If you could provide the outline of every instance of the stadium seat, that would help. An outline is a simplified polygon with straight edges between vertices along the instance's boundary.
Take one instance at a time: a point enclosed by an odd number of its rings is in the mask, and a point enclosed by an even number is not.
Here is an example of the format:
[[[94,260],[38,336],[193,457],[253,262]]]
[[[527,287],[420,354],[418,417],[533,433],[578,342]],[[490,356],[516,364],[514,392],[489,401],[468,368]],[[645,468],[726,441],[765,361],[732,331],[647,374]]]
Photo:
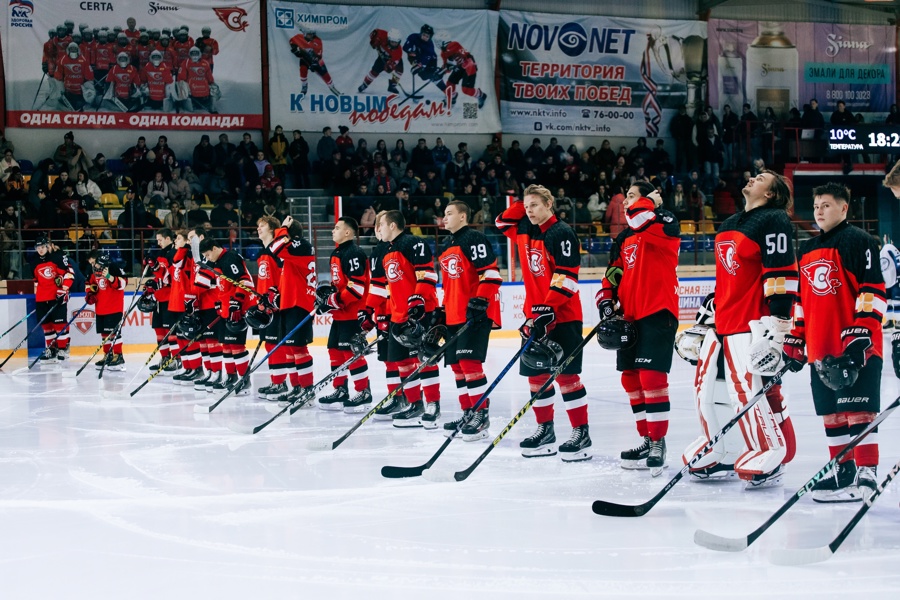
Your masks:
[[[91,210],[87,212],[88,216],[88,224],[92,227],[104,227],[108,224],[104,216],[104,212],[100,210]]]
[[[122,206],[119,198],[117,194],[111,193],[101,194],[101,198],[100,202],[101,206],[108,208],[114,207],[118,207]]]
[[[700,232],[709,235],[715,235],[716,232],[715,225],[712,221],[706,220],[702,222],[701,221]]]
[[[124,209],[112,209],[108,211],[108,224],[114,227],[118,224],[118,220],[120,216],[124,211]]]
[[[680,230],[682,234],[694,234],[697,230],[696,222],[692,221],[680,221]]]
[[[31,160],[22,159],[24,160],[18,160],[20,170],[23,175],[31,175],[34,171],[34,166]]]

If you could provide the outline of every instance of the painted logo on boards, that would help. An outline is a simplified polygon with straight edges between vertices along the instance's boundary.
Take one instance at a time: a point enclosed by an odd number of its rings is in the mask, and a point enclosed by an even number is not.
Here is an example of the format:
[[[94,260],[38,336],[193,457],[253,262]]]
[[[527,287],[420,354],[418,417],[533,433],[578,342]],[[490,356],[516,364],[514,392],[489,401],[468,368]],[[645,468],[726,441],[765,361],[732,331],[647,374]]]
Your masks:
[[[89,309],[84,309],[78,314],[73,323],[76,329],[83,334],[87,334],[93,327],[96,316],[94,311]]]

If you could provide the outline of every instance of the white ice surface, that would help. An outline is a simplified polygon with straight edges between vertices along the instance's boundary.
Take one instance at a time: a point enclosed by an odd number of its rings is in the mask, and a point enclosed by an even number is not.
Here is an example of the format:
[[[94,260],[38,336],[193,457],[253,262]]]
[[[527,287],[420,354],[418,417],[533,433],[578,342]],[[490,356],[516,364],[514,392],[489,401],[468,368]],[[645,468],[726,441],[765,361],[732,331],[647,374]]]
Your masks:
[[[528,413],[465,483],[435,483],[424,478],[388,481],[379,475],[382,465],[412,466],[424,463],[445,439],[436,432],[397,429],[372,419],[336,451],[310,452],[310,441],[338,439],[359,417],[314,409],[301,411],[255,436],[236,434],[227,424],[254,425],[270,417],[264,402],[230,397],[209,417],[194,414],[194,403],[210,404],[217,399],[156,379],[131,400],[127,394],[148,375],[136,372],[147,356],[129,355],[127,373],[108,373],[99,382],[92,366],[76,380],[56,372],[24,371],[24,358],[9,362],[0,383],[0,599],[113,598],[120,599],[337,598],[627,598],[894,597],[900,587],[900,492],[890,487],[832,559],[823,564],[793,568],[771,566],[767,558],[775,548],[824,546],[840,531],[859,505],[825,506],[803,499],[747,551],[731,555],[695,547],[692,534],[699,527],[721,535],[742,536],[757,527],[828,459],[821,422],[813,413],[807,372],[788,376],[785,387],[798,438],[798,456],[788,467],[784,489],[743,492],[737,482],[707,485],[682,481],[646,516],[629,520],[595,516],[590,509],[593,499],[639,503],[649,498],[675,474],[681,451],[698,433],[689,387],[693,369],[676,358],[670,381],[672,408],[668,441],[670,466],[660,478],[618,468],[618,452],[638,442],[631,413],[614,369],[614,355],[589,343],[583,379],[588,390],[594,460],[563,465],[557,457],[523,459],[517,443],[534,429],[534,416]],[[490,411],[494,436],[527,400],[527,383],[513,371],[499,385]],[[433,467],[437,475],[464,469],[487,445],[456,440]],[[890,417],[880,429],[882,477],[900,456],[900,416]],[[491,343],[488,377],[496,376],[515,350],[515,340],[497,340]],[[442,369],[444,417],[455,417],[458,410],[451,373]],[[898,394],[898,383],[887,363],[882,387],[885,406]],[[569,425],[558,399],[556,423],[559,442],[568,438]],[[384,369],[376,363],[371,370],[375,395],[384,393]],[[318,378],[327,370],[324,347],[313,350]],[[75,357],[64,369],[74,371],[84,358]],[[268,383],[263,373],[254,377],[254,388]]]

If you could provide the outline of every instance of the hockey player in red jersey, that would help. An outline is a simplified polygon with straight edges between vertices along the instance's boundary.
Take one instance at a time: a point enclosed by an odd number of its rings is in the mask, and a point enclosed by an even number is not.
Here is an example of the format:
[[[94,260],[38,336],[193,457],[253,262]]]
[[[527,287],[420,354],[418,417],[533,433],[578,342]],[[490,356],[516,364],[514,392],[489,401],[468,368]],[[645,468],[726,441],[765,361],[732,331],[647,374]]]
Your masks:
[[[42,58],[42,70],[45,75],[48,74],[52,77],[55,73],[58,55],[58,48],[56,42],[56,30],[51,28],[49,38],[43,45]]]
[[[520,329],[523,339],[532,336],[535,340],[520,360],[520,374],[527,376],[532,395],[549,380],[552,366],[573,352],[583,338],[583,323],[578,278],[580,267],[579,243],[575,232],[567,225],[558,221],[553,211],[554,196],[541,185],[530,185],[524,192],[523,201],[516,201],[496,218],[496,226],[516,245],[522,269],[526,296],[524,310],[526,321]],[[561,459],[566,462],[591,459],[586,392],[579,376],[582,366],[582,356],[580,352],[555,380],[561,392],[572,429],[571,438],[560,446]],[[551,386],[533,405],[538,427],[536,432],[521,442],[522,454],[527,457],[556,455],[553,399],[556,391]]]
[[[668,377],[672,361],[672,350],[678,326],[678,281],[676,272],[680,242],[680,225],[673,215],[661,207],[663,201],[653,185],[645,182],[638,182],[629,188],[625,201],[627,228],[617,236],[610,253],[610,262],[596,299],[602,325],[597,339],[611,341],[610,348],[617,350],[617,366],[635,418],[638,433],[643,439],[641,446],[621,452],[621,467],[631,469],[649,468],[652,476],[658,476],[665,466],[669,408]],[[621,320],[616,318],[620,310],[622,318],[634,328],[636,340],[626,347],[622,346]]]
[[[159,246],[159,250],[155,257],[148,260],[152,266],[152,278],[145,284],[144,292],[152,295],[156,302],[156,308],[152,317],[152,324],[159,346],[160,362],[149,367],[151,371],[157,371],[167,360],[170,354],[176,351],[177,346],[170,343],[169,338],[163,339],[174,323],[168,305],[171,289],[171,279],[170,268],[175,252],[173,242],[174,234],[171,229],[163,228],[157,232],[156,239]],[[174,375],[178,370],[177,362],[171,362],[164,370],[163,375]]]
[[[127,284],[127,280],[121,268],[111,262],[109,256],[94,250],[87,260],[93,271],[85,283],[85,302],[94,306],[97,333],[102,336],[104,357],[95,363],[97,369],[104,368],[113,371],[125,371],[125,365],[122,349],[121,337],[112,338],[113,333],[117,332],[124,310],[124,291]]]
[[[315,309],[317,280],[315,250],[304,236],[301,224],[288,215],[276,231],[274,240],[269,247],[270,252],[283,263],[280,282],[277,287],[269,288],[269,304],[281,311],[283,320],[282,325],[285,335],[296,327]],[[285,340],[288,362],[293,365],[289,377],[292,390],[277,400],[292,402],[299,399],[305,389],[313,385],[313,360],[308,348],[313,339],[313,323],[311,318],[296,332]]]
[[[274,217],[266,216],[257,220],[257,233],[264,247],[257,260],[256,292],[265,300],[248,310],[246,318],[249,324],[254,327],[265,343],[266,352],[270,353],[287,332],[283,330],[281,313],[268,304],[268,299],[273,292],[277,293],[277,288],[280,283],[283,261],[272,254],[270,248],[280,224]],[[276,400],[288,394],[289,390],[286,383],[288,375],[293,369],[293,363],[288,357],[288,349],[286,345],[282,345],[269,356],[268,363],[270,374],[270,384],[257,390],[257,396],[263,399]]]
[[[189,59],[184,62],[178,74],[177,80],[182,89],[178,98],[182,101],[189,100],[185,104],[186,109],[193,111],[202,109],[214,114],[216,113],[215,103],[218,98],[219,92],[218,87],[215,83],[209,63],[202,58],[200,48],[192,47],[189,52]],[[187,94],[185,98],[185,87]]]
[[[71,286],[74,281],[74,269],[67,256],[58,250],[52,250],[48,237],[42,236],[37,239],[35,247],[38,255],[38,261],[34,271],[36,282],[35,293],[36,315],[39,320],[44,319],[42,326],[45,339],[45,350],[41,357],[41,361],[65,361],[68,357],[69,332],[64,330],[67,320],[67,302]]]
[[[219,301],[219,293],[218,288],[209,286],[207,280],[209,276],[208,272],[200,273],[206,262],[200,251],[200,243],[208,238],[206,231],[202,226],[198,226],[192,230],[188,232],[188,240],[191,250],[191,260],[193,264],[193,274],[192,279],[194,291],[197,297],[195,306],[200,328],[201,335],[199,342],[202,365],[206,370],[206,375],[194,381],[193,387],[196,392],[212,393],[215,387],[222,382],[222,347],[218,340],[217,329],[213,323],[217,317],[217,305]]]
[[[154,110],[163,110],[165,101],[167,96],[173,94],[169,90],[174,81],[171,71],[170,65],[167,65],[162,59],[162,53],[153,52],[150,61],[144,68],[141,73],[142,84],[142,92],[148,98],[146,106]]]
[[[476,87],[477,64],[473,56],[458,42],[451,40],[447,32],[439,31],[435,37],[435,42],[441,50],[441,58],[443,62],[442,71],[450,74],[444,86],[451,91],[451,101],[455,106],[458,96],[457,86],[461,86],[462,91],[465,95],[473,97],[478,103],[478,107],[482,108],[486,102],[487,96],[481,89]]]
[[[211,37],[211,28],[206,26],[201,29],[201,37],[197,38],[195,45],[202,50],[201,51],[203,59],[209,63],[211,70],[214,70],[214,58],[219,52],[219,46],[218,41]]]
[[[844,185],[829,183],[813,189],[815,219],[822,232],[803,243],[799,251],[800,299],[794,306],[794,329],[785,339],[784,353],[788,366],[796,372],[809,363],[812,393],[816,414],[822,416],[831,458],[835,457],[850,439],[854,438],[876,418],[880,410],[880,393],[883,358],[882,319],[886,306],[884,281],[881,273],[877,243],[871,236],[847,221],[850,193]],[[852,502],[866,499],[876,490],[876,472],[879,456],[877,439],[874,432],[853,449],[829,475],[818,482],[811,492],[812,499],[821,502]]]
[[[418,350],[426,329],[433,324],[437,306],[436,287],[437,277],[434,270],[432,252],[426,241],[407,232],[405,220],[400,211],[391,210],[386,212],[378,222],[380,239],[390,244],[383,259],[384,284],[380,277],[373,276],[370,292],[365,306],[358,315],[363,330],[367,332],[375,328],[377,324],[374,319],[375,312],[385,300],[385,296],[378,288],[384,285],[393,301],[390,319],[386,367],[388,371],[397,370],[402,381],[419,366]],[[422,370],[417,379],[404,387],[404,394],[409,404],[403,408],[403,402],[395,397],[373,416],[378,420],[391,419],[395,427],[434,427],[440,416],[439,367],[433,365]],[[388,391],[393,391],[399,383],[392,385],[389,378]]]
[[[798,289],[798,272],[792,244],[792,230],[788,214],[793,204],[791,188],[784,177],[766,169],[744,186],[745,210],[730,217],[721,225],[715,239],[716,285],[714,305],[715,329],[707,332],[701,349],[695,383],[702,435],[683,452],[685,465],[763,385],[763,377],[773,376],[782,365],[782,345],[791,328],[791,308]],[[781,392],[774,390],[765,400],[757,402],[739,423],[742,439],[735,431],[728,435],[691,470],[695,480],[727,477],[736,472],[749,489],[780,485],[785,463],[792,459],[795,451],[793,428]],[[717,383],[720,351],[723,355],[724,382]],[[730,403],[720,397],[727,387]]]
[[[176,29],[173,33],[175,39],[171,46],[176,58],[176,68],[180,69],[190,58],[190,50],[196,46],[186,27],[180,29]]]
[[[127,53],[119,53],[116,59],[116,63],[108,72],[107,81],[111,87],[110,98],[117,106],[126,111],[134,110],[139,106],[139,100],[133,96],[135,88],[141,84],[141,78],[139,72],[130,62]]]
[[[145,32],[142,32],[133,50],[133,56],[136,63],[135,65],[138,69],[142,69],[145,65],[149,63],[150,55],[155,49],[155,45],[150,41],[149,34]]]
[[[58,58],[56,70],[54,74],[55,79],[62,83],[63,88],[60,100],[67,109],[76,110],[82,110],[86,103],[92,102],[96,93],[93,87],[93,74],[90,63],[86,57],[82,56],[77,44],[70,42],[67,47],[65,54]]]
[[[379,225],[386,211],[377,212],[374,222],[374,236],[377,242],[369,257],[369,265],[370,279],[369,294],[379,295],[382,299],[374,311],[372,318],[381,337],[376,346],[376,354],[377,362],[386,366],[386,383],[389,389],[393,389],[399,385],[400,379],[399,371],[395,363],[388,364],[388,333],[393,306],[387,285],[387,281],[384,269],[383,260],[391,244],[382,240]],[[358,312],[358,321],[360,316]]]
[[[450,435],[464,422],[461,433],[463,441],[473,441],[487,438],[489,434],[489,402],[487,398],[475,412],[475,406],[489,385],[484,370],[491,330],[500,328],[501,320],[499,302],[500,276],[491,243],[483,233],[469,227],[471,209],[465,202],[451,201],[445,209],[443,227],[451,233],[439,257],[444,295],[442,303],[446,314],[447,338],[453,336],[468,319],[473,322],[470,328],[445,351],[444,360],[454,373],[462,415],[459,419],[444,424],[445,435]]]
[[[194,262],[192,258],[187,232],[181,231],[175,233],[173,245],[174,249],[169,269],[170,292],[168,306],[172,323],[178,325],[168,337],[170,352],[179,352],[178,357],[183,367],[183,371],[173,376],[173,381],[179,385],[192,385],[203,376],[200,348],[199,343],[187,344],[192,336],[185,332],[193,332],[196,315],[196,291],[193,283],[194,277]]]
[[[324,62],[322,40],[316,35],[316,31],[309,26],[305,26],[299,33],[290,39],[290,50],[299,60],[299,71],[301,83],[301,95],[307,94],[308,88],[308,72],[311,71],[318,74],[334,96],[340,96],[341,92],[337,90]]]
[[[389,93],[401,93],[397,85],[404,72],[403,59],[402,61],[403,51],[401,45],[401,34],[396,28],[386,31],[382,29],[374,29],[370,34],[369,44],[377,52],[377,57],[370,70],[366,75],[364,81],[358,88],[358,92],[362,93],[383,71],[391,76],[387,89]]]
[[[317,309],[320,314],[331,314],[332,322],[327,345],[332,369],[336,368],[354,356],[351,341],[363,332],[357,318],[358,312],[365,307],[370,278],[367,257],[356,243],[358,225],[354,218],[340,217],[332,230],[332,240],[337,246],[330,256],[331,282],[317,288]],[[369,385],[367,361],[364,356],[349,365],[349,373],[354,385],[354,396],[349,396],[347,375],[340,375],[333,380],[334,392],[318,399],[319,407],[325,410],[342,410],[348,413],[362,412],[373,402]]]

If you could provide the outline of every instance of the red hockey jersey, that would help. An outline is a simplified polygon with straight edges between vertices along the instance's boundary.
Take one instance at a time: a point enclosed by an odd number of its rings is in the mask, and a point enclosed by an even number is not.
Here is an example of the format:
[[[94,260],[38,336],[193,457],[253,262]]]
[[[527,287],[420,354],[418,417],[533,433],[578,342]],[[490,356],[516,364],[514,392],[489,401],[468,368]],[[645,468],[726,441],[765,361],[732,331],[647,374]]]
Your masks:
[[[216,261],[212,262],[208,261],[201,266],[196,279],[197,286],[214,292],[218,290],[216,294],[219,305],[218,314],[225,319],[229,316],[231,298],[235,298],[240,302],[242,311],[255,304],[256,300],[251,293],[219,276],[224,275],[248,288],[253,289],[253,281],[246,268],[243,258],[235,252],[230,250],[223,250]]]
[[[62,81],[66,91],[78,95],[82,95],[82,85],[87,81],[93,81],[93,73],[89,62],[84,56],[80,56],[76,59],[72,59],[67,54],[58,59],[56,70],[54,75],[57,80]]]
[[[273,255],[267,247],[261,253],[257,261],[258,267],[256,285],[256,291],[261,295],[266,295],[271,288],[279,286],[282,272],[282,261]]]
[[[109,268],[110,280],[93,272],[87,280],[85,286],[86,293],[96,286],[96,300],[95,311],[96,315],[110,315],[124,312],[124,291],[128,281],[119,267],[114,265]]]
[[[127,99],[131,96],[132,90],[132,85],[140,85],[141,79],[138,71],[134,66],[130,65],[123,69],[116,64],[110,68],[106,80],[114,85],[114,93],[117,98],[122,99]]]
[[[475,75],[477,72],[477,64],[472,56],[462,45],[455,41],[449,43],[445,49],[441,51],[441,57],[445,68],[450,69],[459,69],[463,71],[468,75]]]
[[[278,287],[281,295],[280,304],[280,309],[299,307],[311,313],[315,307],[317,279],[315,252],[309,241],[304,238],[293,240],[288,236],[287,228],[277,228],[275,238],[269,248],[272,254],[283,261],[280,283]]]
[[[370,46],[375,49],[383,62],[385,71],[391,72],[401,64],[402,58],[402,47],[399,43],[393,48],[388,41],[388,34],[386,30],[380,29],[374,29],[370,34]]]
[[[499,302],[499,290],[502,282],[497,265],[497,261],[490,242],[483,233],[468,227],[463,227],[449,237],[439,257],[439,263],[442,271],[443,303],[445,309],[447,325],[458,325],[465,322],[468,302],[472,297],[480,297],[489,300],[487,315],[493,323],[493,328],[500,328],[501,318]]]
[[[292,37],[289,42],[293,53],[295,47],[301,51],[301,60],[309,64],[314,62],[317,63],[323,58],[323,49],[322,40],[316,36],[310,41],[305,38],[304,34],[300,33]]]
[[[171,281],[170,270],[175,253],[175,246],[170,244],[167,248],[161,249],[152,273],[158,289],[154,292],[155,299],[159,302],[168,302],[171,294]]]
[[[380,241],[373,249],[369,258],[370,274],[370,284],[368,292],[380,298],[380,300],[375,299],[373,303],[367,300],[367,305],[373,306],[375,311],[375,316],[392,314],[393,306],[392,301],[387,286],[387,281],[384,269],[383,262],[384,257],[391,245],[387,242]]]
[[[173,83],[173,79],[169,65],[164,62],[157,67],[150,63],[144,66],[141,72],[141,80],[148,86],[149,96],[151,100],[158,101],[164,100],[166,96],[166,85]]]
[[[34,275],[36,280],[35,301],[42,302],[56,300],[56,293],[58,289],[69,290],[74,280],[74,271],[70,259],[59,251],[55,251],[38,258],[39,261],[34,270]]]
[[[353,321],[357,319],[357,313],[366,305],[366,297],[369,289],[370,275],[367,258],[365,254],[354,241],[348,241],[335,248],[330,257],[331,285],[335,287],[339,298],[340,308],[330,313],[334,321]]]
[[[432,253],[428,242],[403,230],[390,244],[382,262],[386,284],[387,293],[394,299],[391,310],[391,322],[400,323],[408,321],[408,306],[407,299],[416,293],[424,298],[426,311],[433,311],[437,306],[436,288],[437,276],[434,269]],[[377,310],[387,297],[375,291],[381,282],[373,279],[367,302],[367,305]]]
[[[186,81],[189,87],[191,96],[202,98],[210,96],[210,86],[214,81],[211,68],[208,62],[202,59],[196,62],[189,60],[184,62],[178,74],[177,81]],[[164,63],[159,66],[164,66]]]

